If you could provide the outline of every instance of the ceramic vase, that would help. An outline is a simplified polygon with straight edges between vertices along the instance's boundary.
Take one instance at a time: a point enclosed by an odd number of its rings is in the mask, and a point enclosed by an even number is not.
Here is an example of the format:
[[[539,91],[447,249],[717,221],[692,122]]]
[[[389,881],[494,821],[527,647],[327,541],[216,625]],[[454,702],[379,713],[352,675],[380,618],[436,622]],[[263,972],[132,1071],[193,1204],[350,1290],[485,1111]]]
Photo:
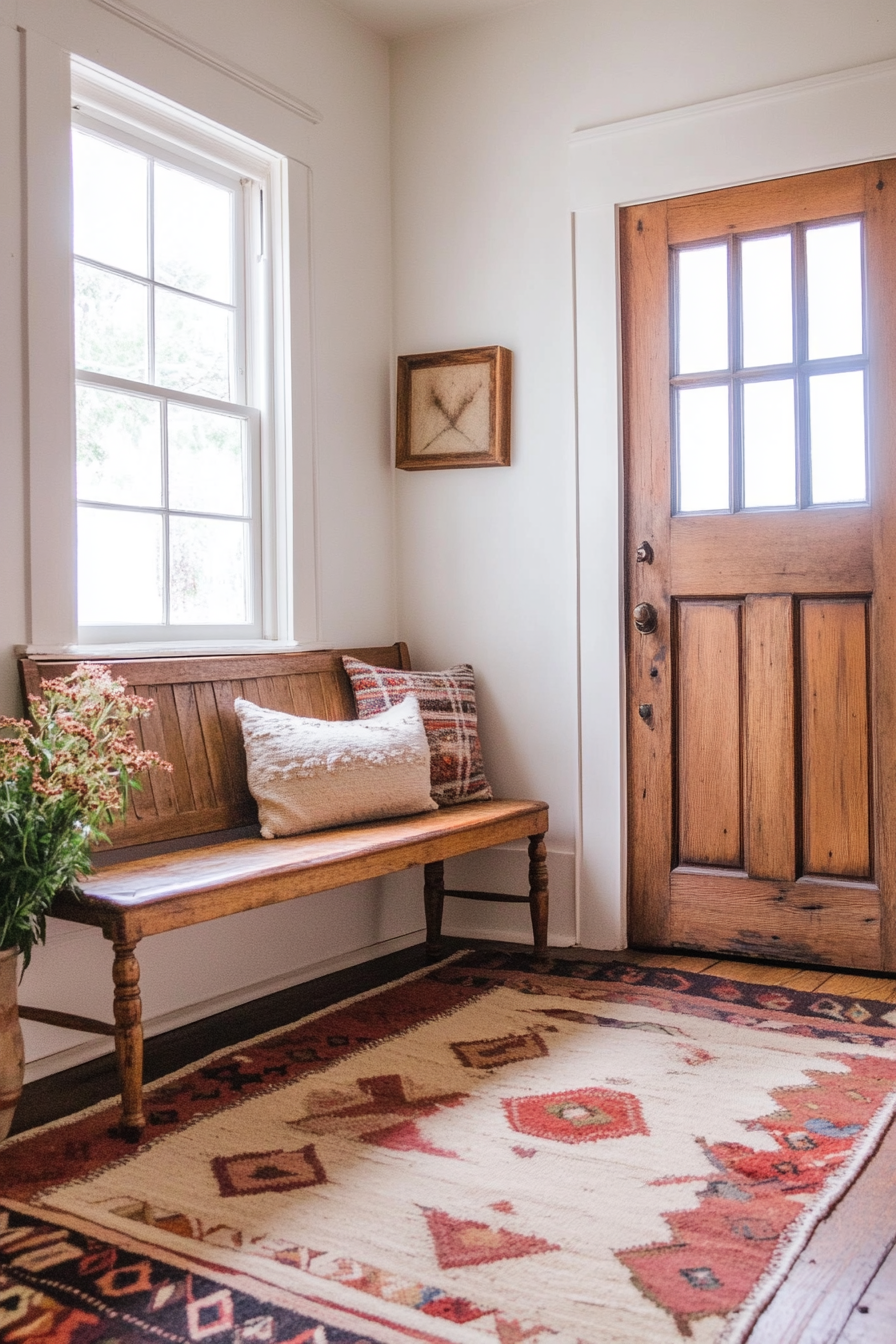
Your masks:
[[[17,987],[17,975],[18,953],[16,949],[0,951],[0,1143],[6,1138],[11,1127],[16,1106],[21,1096],[24,1074],[24,1044],[18,1016]]]

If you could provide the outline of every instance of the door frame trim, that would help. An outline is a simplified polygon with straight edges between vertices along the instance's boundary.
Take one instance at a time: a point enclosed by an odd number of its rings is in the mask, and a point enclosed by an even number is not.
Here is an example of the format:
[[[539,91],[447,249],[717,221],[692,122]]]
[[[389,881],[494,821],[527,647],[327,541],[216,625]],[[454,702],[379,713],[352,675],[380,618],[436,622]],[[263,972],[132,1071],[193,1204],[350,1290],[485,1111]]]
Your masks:
[[[582,944],[602,949],[626,946],[627,854],[623,576],[621,371],[617,215],[622,206],[896,156],[896,60],[890,60],[626,121],[588,128],[573,134],[570,150],[570,185],[573,220],[574,308],[576,358],[579,711],[580,783],[578,841],[577,923]]]

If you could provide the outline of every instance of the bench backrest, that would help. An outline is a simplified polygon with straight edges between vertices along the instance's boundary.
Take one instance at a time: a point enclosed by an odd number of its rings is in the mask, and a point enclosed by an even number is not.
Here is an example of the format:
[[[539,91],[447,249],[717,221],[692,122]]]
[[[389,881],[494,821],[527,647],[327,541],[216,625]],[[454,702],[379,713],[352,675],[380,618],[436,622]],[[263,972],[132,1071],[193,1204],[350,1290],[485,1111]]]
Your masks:
[[[173,773],[154,771],[142,779],[142,790],[133,793],[126,818],[109,830],[110,848],[114,849],[228,830],[257,823],[257,810],[246,784],[246,766],[241,733],[232,703],[239,696],[266,708],[333,721],[356,718],[352,690],[341,661],[342,652],[383,667],[410,668],[407,645],[397,644],[376,648],[215,656],[90,660],[109,664],[114,676],[123,678],[134,693],[154,700],[154,710],[135,727],[138,740],[174,765]],[[39,694],[41,681],[69,674],[77,664],[73,661],[22,658],[19,664],[24,694]]]

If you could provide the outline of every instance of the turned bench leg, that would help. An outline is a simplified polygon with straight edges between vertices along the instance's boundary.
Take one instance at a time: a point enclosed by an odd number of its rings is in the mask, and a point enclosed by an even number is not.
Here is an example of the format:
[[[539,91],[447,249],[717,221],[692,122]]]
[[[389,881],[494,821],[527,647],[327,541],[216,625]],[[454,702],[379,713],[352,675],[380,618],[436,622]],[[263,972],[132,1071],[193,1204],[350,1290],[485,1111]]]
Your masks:
[[[544,953],[547,947],[549,893],[544,832],[529,837],[528,862],[529,897],[465,890],[445,890],[443,861],[437,861],[424,865],[424,900],[426,920],[426,955],[432,960],[440,955],[442,914],[445,895],[463,899],[513,903],[525,903],[529,905],[535,951],[536,955]]]
[[[530,890],[529,901],[534,943],[536,953],[545,952],[547,945],[547,936],[549,901],[548,877],[544,834],[537,834],[530,837],[528,849],[529,861],[529,884]]]
[[[121,1128],[129,1138],[139,1139],[146,1123],[142,1107],[143,1051],[142,1009],[139,982],[139,964],[134,953],[135,941],[113,942],[114,958],[113,968],[114,996],[115,1045],[122,1100]]]
[[[444,861],[437,861],[424,865],[424,901],[426,925],[426,955],[431,958],[440,956],[442,918],[445,892],[444,877]]]

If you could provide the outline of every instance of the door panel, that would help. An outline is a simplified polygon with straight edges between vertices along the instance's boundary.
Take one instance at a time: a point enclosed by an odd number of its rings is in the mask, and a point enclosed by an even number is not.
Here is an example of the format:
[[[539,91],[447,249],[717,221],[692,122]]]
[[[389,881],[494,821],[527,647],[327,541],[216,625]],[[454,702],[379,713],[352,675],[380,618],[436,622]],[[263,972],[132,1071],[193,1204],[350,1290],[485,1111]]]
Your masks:
[[[743,867],[741,763],[741,602],[686,601],[679,604],[677,624],[677,771],[679,862],[739,868]]]
[[[789,596],[764,596],[750,594],[745,601],[746,648],[745,669],[746,751],[746,792],[749,868],[751,877],[792,881],[797,877],[795,690],[795,649],[793,599]]]
[[[875,970],[880,968],[881,900],[878,888],[802,879],[795,883],[760,881],[741,874],[682,867],[671,872],[668,938],[670,945],[687,950],[710,950],[735,956],[747,956],[836,965]]]
[[[888,161],[620,211],[625,468],[629,809],[629,920],[632,945],[700,949],[874,969],[896,969],[896,677],[890,672],[896,640],[896,599],[887,580],[896,572],[896,241],[896,169]],[[799,507],[741,511],[735,483],[729,511],[673,516],[671,315],[670,248],[678,243],[716,242],[728,234],[831,221],[843,215],[864,218],[870,444],[868,504],[812,507],[802,484]],[[821,370],[807,356],[805,317],[797,314],[793,369],[757,375],[797,377],[801,389]],[[727,374],[677,375],[676,387],[733,377],[731,415],[738,416],[743,380],[735,331]],[[631,619],[635,605],[647,602],[657,610],[656,629],[642,634]],[[731,251],[735,286],[739,243]],[[808,481],[806,456],[801,458],[801,481]]]
[[[866,189],[863,167],[819,172],[710,192],[667,202],[668,214],[668,242],[673,245],[723,236],[731,232],[748,232],[838,216],[862,213],[866,207]]]
[[[873,521],[869,508],[815,510],[782,514],[773,512],[744,512],[727,515],[681,516],[671,519],[670,583],[673,591],[712,595],[767,591],[823,594],[870,591],[873,583],[872,534]]]
[[[807,600],[801,603],[801,665],[803,816],[803,864],[805,872],[818,875],[867,878],[871,875],[868,714],[867,604],[864,600],[846,601]]]

